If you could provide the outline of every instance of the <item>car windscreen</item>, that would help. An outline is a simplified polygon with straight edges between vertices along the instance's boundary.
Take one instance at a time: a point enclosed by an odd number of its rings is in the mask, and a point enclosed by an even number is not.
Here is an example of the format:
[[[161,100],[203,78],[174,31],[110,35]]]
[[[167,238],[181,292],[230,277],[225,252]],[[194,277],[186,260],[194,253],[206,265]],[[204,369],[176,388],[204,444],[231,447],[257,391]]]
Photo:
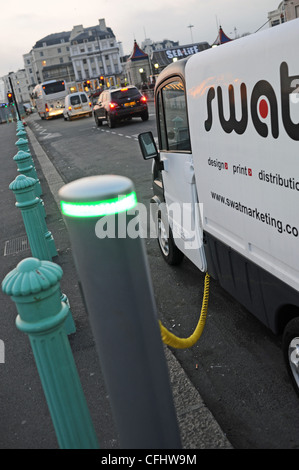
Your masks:
[[[57,93],[63,91],[65,91],[65,82],[61,80],[52,83],[48,83],[43,85],[43,89],[46,95],[51,95],[49,94]]]
[[[114,100],[126,100],[129,98],[137,98],[141,96],[137,88],[127,88],[129,89],[116,90],[118,91],[111,92],[111,99]]]

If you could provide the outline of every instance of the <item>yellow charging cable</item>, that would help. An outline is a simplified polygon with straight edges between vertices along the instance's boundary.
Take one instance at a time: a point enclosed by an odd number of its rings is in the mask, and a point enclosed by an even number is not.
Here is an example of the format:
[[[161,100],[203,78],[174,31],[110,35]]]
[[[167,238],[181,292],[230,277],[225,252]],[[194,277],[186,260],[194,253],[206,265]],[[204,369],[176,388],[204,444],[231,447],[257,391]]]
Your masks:
[[[163,343],[173,347],[177,349],[181,349],[188,348],[192,346],[197,342],[201,335],[203,331],[205,325],[207,313],[208,304],[209,296],[209,289],[210,277],[207,272],[205,276],[204,287],[204,293],[201,311],[200,317],[197,325],[192,335],[187,338],[181,338],[176,336],[170,332],[162,325],[161,321],[159,321],[161,334]]]

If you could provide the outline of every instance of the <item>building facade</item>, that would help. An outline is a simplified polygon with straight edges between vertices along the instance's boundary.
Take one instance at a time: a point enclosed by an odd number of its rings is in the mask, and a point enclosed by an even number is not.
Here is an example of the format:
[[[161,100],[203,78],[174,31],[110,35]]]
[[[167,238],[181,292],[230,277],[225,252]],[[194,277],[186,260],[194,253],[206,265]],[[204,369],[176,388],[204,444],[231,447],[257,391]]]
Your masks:
[[[155,84],[156,76],[168,65],[173,62],[210,48],[210,45],[206,42],[197,43],[179,46],[179,43],[165,40],[163,44],[159,42],[159,44],[167,47],[163,48],[147,48],[149,54],[139,47],[135,39],[133,50],[126,62],[125,67],[125,71],[127,83],[137,86],[138,88],[145,89]]]
[[[126,83],[142,88],[146,84],[149,82],[149,78],[152,74],[152,65],[149,56],[140,48],[138,44],[135,39],[133,50],[131,54],[125,63],[125,67]]]
[[[81,82],[87,79],[95,80],[100,76],[104,76],[107,86],[114,86],[120,83],[120,78],[122,71],[122,67],[120,59],[120,49],[113,32],[110,28],[106,26],[105,19],[100,19],[98,25],[93,27],[85,28],[81,25],[74,27],[71,33],[70,40],[70,56],[72,61],[74,72],[76,82]]]
[[[29,81],[26,73],[25,69],[21,69],[16,72],[11,72],[7,75],[3,77],[5,93],[7,96],[7,92],[12,91],[11,88],[10,82],[12,83],[13,89],[16,99],[19,104],[30,103]]]
[[[272,27],[294,19],[299,18],[299,0],[284,0],[279,4],[277,9],[269,12],[268,14],[269,26]]]
[[[24,65],[30,85],[31,91],[36,84],[49,80],[65,79],[67,81],[72,81],[74,78],[74,74],[70,56],[70,43],[69,45],[70,32],[63,32],[49,35],[36,42],[32,49],[29,53],[23,55]]]
[[[141,43],[141,48],[144,52],[150,56],[154,51],[158,51],[176,47],[180,46],[179,45],[179,41],[174,41],[166,39],[162,41],[157,41],[155,42],[148,38]]]
[[[74,26],[72,31],[57,33],[49,35],[37,41],[30,52],[23,55],[24,64],[28,79],[29,87],[32,91],[35,85],[44,81],[64,79],[73,90],[83,90],[85,80],[91,80],[92,84],[92,88],[100,86],[98,79],[102,74],[108,86],[116,84],[120,81],[120,77],[122,70],[120,58],[120,47],[111,28],[106,27],[105,19],[100,19],[98,25],[91,27],[85,28],[81,25]]]

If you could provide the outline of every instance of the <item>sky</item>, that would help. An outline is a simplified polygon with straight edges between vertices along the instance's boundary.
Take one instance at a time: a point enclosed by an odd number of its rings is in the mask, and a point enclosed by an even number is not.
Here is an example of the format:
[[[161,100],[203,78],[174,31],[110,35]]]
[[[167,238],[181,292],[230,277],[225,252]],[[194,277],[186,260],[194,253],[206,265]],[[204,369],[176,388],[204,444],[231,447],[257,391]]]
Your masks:
[[[267,20],[267,13],[278,8],[279,0],[218,0],[140,0],[89,0],[85,3],[81,0],[14,0],[13,2],[3,1],[0,10],[1,25],[0,32],[0,77],[9,73],[24,68],[23,55],[29,52],[37,41],[50,34],[65,31],[71,31],[74,25],[82,24],[85,28],[98,24],[99,18],[105,18],[106,25],[112,29],[117,40],[121,42],[125,54],[131,54],[135,39],[140,46],[146,37],[156,41],[167,39],[178,41],[182,45],[205,41],[211,44],[217,37],[217,27],[221,25],[225,33],[233,39],[237,35],[256,32]],[[266,24],[263,29],[268,28]]]

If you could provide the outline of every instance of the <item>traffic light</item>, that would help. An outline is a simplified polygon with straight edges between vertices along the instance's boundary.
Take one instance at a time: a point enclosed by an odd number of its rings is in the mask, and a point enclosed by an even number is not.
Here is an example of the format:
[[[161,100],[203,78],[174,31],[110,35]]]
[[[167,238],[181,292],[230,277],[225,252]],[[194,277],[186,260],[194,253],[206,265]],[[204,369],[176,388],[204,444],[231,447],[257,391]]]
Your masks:
[[[99,78],[100,85],[103,86],[104,86],[105,82],[104,78],[105,77],[101,76]]]
[[[8,103],[13,103],[13,96],[11,92],[9,92],[7,93]]]
[[[83,82],[84,88],[88,88],[88,89],[92,88],[91,82],[90,80],[86,80]]]

